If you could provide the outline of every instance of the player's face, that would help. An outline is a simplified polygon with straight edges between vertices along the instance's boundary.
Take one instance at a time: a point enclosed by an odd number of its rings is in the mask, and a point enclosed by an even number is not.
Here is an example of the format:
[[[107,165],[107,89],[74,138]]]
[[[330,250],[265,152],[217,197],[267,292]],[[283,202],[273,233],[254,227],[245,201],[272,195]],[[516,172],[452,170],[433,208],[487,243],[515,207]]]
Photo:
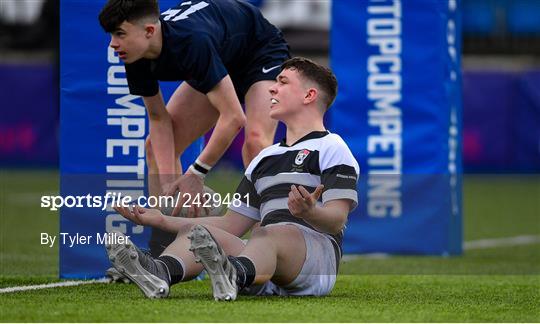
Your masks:
[[[302,108],[304,96],[306,90],[297,71],[290,69],[286,69],[281,72],[276,79],[276,83],[269,89],[271,95],[270,116],[272,119],[282,120],[288,116],[296,113]]]
[[[110,45],[115,51],[121,60],[122,60],[127,64],[135,62],[144,56],[149,47],[149,38],[144,27],[139,24],[132,24],[126,21],[124,21],[115,31],[111,33],[111,38]]]

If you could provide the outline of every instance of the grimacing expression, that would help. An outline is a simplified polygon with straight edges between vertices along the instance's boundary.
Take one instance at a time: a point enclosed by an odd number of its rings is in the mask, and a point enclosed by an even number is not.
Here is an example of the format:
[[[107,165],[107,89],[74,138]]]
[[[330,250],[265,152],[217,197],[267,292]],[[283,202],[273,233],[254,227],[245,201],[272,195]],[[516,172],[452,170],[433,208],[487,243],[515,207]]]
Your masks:
[[[127,64],[132,63],[142,58],[148,49],[150,44],[150,34],[142,24],[132,23],[125,21],[115,30],[111,34],[111,40],[109,46],[113,48],[122,61]]]
[[[301,107],[304,101],[304,97],[306,90],[297,71],[292,69],[285,69],[276,77],[276,83],[269,88],[271,96],[270,113],[270,117],[274,119],[281,119],[283,116],[293,114],[298,110],[297,107]]]

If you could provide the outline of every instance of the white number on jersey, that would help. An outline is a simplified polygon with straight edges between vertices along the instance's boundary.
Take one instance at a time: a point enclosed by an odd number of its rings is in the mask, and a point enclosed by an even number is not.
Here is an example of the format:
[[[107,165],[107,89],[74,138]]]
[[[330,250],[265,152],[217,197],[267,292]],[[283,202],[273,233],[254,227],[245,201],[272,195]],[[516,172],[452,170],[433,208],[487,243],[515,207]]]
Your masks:
[[[165,16],[163,20],[168,21],[170,20],[175,21],[186,19],[189,18],[189,15],[208,6],[209,4],[203,1],[193,5],[191,1],[186,1],[188,2],[184,2],[179,6],[186,6],[186,9],[169,9],[161,14]]]

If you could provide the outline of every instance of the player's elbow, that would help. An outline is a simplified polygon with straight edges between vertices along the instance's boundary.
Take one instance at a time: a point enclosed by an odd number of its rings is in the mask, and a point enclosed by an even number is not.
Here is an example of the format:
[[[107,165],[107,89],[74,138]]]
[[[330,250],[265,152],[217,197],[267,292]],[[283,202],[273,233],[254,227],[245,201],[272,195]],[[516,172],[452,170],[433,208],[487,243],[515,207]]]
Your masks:
[[[326,214],[325,220],[326,219],[329,221],[327,233],[331,234],[337,234],[341,232],[344,228],[347,222],[348,217],[350,210],[351,202],[344,199],[338,200],[333,200],[326,203],[324,207]]]
[[[347,220],[347,214],[338,214],[340,215],[336,215],[336,218],[331,227],[329,233],[335,235],[340,233],[344,228],[346,224]]]
[[[245,127],[246,123],[247,123],[247,119],[244,113],[243,112],[239,114],[238,113],[235,117],[234,121],[237,128],[240,129],[244,127]]]
[[[241,111],[236,113],[235,113],[224,116],[224,120],[225,124],[229,126],[231,128],[235,129],[239,131],[245,126],[246,122],[246,118],[245,114]]]

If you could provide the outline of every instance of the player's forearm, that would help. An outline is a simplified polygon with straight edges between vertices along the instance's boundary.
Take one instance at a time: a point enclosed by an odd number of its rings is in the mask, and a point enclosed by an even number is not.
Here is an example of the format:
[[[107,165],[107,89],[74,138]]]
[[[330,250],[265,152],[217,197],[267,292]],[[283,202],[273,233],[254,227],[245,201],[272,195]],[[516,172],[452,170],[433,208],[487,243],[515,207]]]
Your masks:
[[[340,232],[345,225],[348,214],[341,209],[331,206],[316,206],[310,214],[303,219],[319,231],[331,234],[336,234]]]
[[[159,171],[161,183],[168,182],[170,177],[175,174],[176,161],[173,142],[174,143],[172,120],[165,107],[160,91],[156,96],[150,97],[144,97],[143,100],[148,112],[150,128],[150,139],[152,150]]]
[[[199,157],[201,161],[211,166],[215,165],[219,160],[230,145],[235,137],[241,129],[245,125],[246,119],[235,91],[234,86],[230,77],[226,76],[207,94],[208,98],[211,103],[218,111],[220,115],[218,119],[210,139],[205,148]]]
[[[209,141],[199,157],[204,163],[211,165],[215,165],[223,155],[245,123],[245,118],[243,114],[242,115],[228,116],[224,116],[219,118],[214,129],[211,137]]]

